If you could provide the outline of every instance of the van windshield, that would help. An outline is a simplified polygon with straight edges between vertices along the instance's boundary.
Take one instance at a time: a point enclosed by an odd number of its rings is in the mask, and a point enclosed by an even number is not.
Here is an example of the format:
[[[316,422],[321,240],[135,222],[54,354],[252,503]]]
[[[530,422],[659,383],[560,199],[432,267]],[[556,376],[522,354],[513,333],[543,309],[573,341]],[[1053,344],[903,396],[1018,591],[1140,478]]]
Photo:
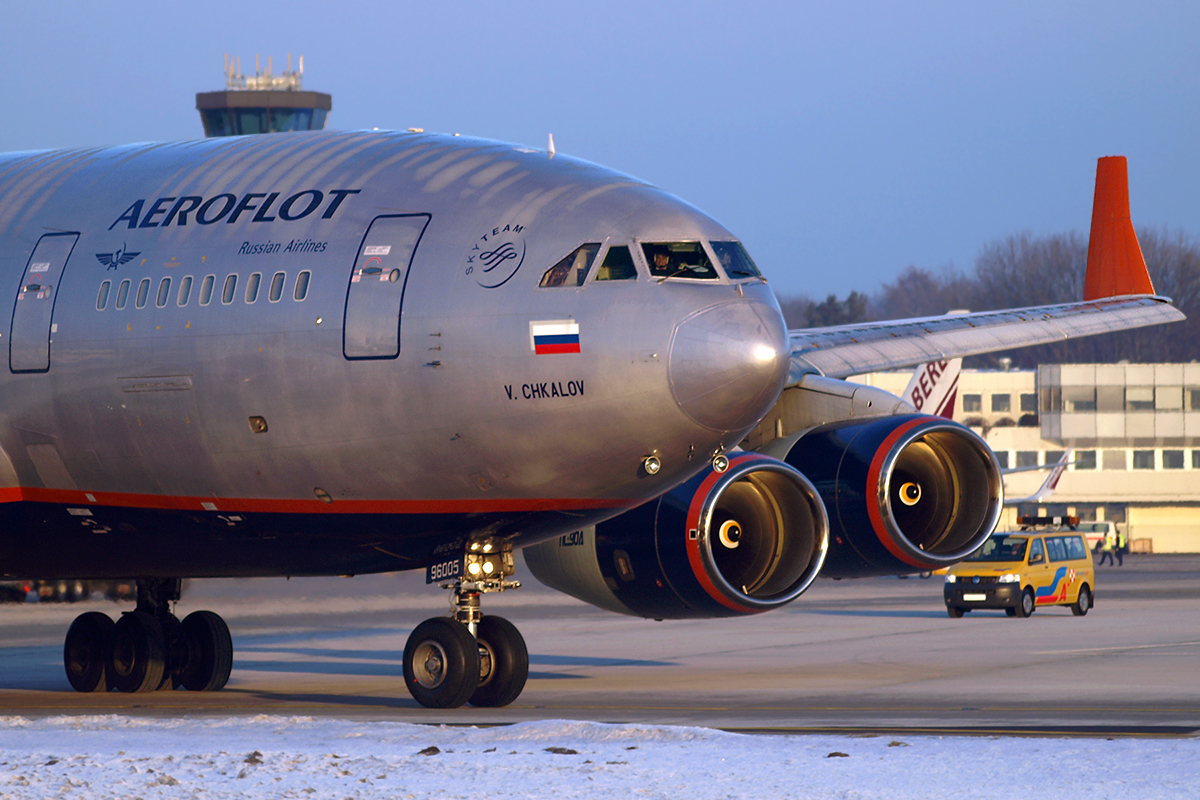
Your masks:
[[[1019,537],[1003,535],[998,535],[990,537],[982,548],[966,560],[973,562],[994,562],[1023,561],[1028,540],[1024,537]]]

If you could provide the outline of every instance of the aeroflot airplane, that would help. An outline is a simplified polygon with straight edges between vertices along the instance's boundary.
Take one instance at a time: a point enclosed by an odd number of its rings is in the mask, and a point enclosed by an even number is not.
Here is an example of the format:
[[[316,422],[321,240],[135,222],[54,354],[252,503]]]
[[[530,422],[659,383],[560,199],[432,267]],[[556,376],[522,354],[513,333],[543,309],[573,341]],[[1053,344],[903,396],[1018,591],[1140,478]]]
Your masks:
[[[1151,288],[1128,218],[1124,159],[1102,159],[1085,301],[1031,309],[788,332],[767,282],[731,231],[671,194],[593,164],[491,141],[415,133],[357,132],[292,134],[0,156],[0,268],[11,289],[0,297],[6,367],[0,375],[0,573],[17,578],[138,578],[138,606],[116,620],[94,611],[78,616],[67,634],[63,660],[77,690],[221,689],[229,675],[233,652],[226,624],[213,612],[173,613],[182,577],[350,574],[424,568],[429,581],[453,585],[458,612],[419,624],[407,642],[403,666],[408,689],[424,706],[504,705],[519,695],[529,670],[525,643],[512,624],[481,611],[481,594],[514,587],[512,549],[523,546],[533,573],[552,586],[613,611],[655,618],[731,616],[766,611],[792,601],[821,573],[842,576],[917,572],[951,564],[976,549],[995,526],[1002,502],[1001,474],[987,444],[958,423],[918,413],[894,395],[840,381],[842,376],[1183,318]]]

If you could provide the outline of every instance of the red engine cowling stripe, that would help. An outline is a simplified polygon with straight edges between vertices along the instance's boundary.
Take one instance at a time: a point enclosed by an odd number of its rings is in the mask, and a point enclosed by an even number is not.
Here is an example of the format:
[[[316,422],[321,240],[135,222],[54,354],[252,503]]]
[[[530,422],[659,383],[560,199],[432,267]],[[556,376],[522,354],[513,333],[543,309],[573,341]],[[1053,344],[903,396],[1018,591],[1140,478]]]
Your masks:
[[[905,564],[921,569],[925,569],[934,565],[913,558],[899,548],[887,531],[880,507],[875,501],[878,496],[879,477],[887,454],[898,439],[914,427],[937,418],[929,417],[921,417],[900,425],[886,437],[877,450],[868,471],[865,495],[870,499],[867,505],[868,515],[877,538],[890,553]]]
[[[699,530],[700,515],[705,501],[711,488],[720,480],[722,473],[711,472],[695,491],[688,511],[686,527],[683,533],[686,538],[686,550],[690,565],[696,578],[707,594],[723,606],[740,613],[757,613],[757,609],[748,608],[731,600],[718,590],[704,569],[699,548],[699,536],[694,539],[688,534],[692,530]],[[760,460],[766,458],[757,454],[743,454],[730,459],[730,468],[750,460]]]

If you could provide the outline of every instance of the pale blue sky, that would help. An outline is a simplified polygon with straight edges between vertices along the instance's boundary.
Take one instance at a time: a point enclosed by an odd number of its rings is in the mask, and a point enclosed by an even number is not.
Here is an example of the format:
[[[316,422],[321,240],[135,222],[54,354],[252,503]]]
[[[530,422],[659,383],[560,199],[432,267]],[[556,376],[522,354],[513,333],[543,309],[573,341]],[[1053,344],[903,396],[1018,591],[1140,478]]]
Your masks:
[[[558,150],[644,178],[701,207],[739,235],[780,294],[873,291],[908,265],[970,267],[983,244],[1014,232],[1087,231],[1096,157],[1128,155],[1134,222],[1200,233],[1200,5],[1193,2],[1073,2],[741,3],[632,1],[479,3],[471,1],[426,3],[298,0],[290,3],[60,2],[6,4],[0,31],[0,151],[195,138],[202,134],[193,93],[221,89],[223,53],[241,55],[244,73],[257,53],[274,56],[277,72],[288,52],[305,55],[305,87],[334,95],[329,129],[421,127],[543,146],[553,131]]]

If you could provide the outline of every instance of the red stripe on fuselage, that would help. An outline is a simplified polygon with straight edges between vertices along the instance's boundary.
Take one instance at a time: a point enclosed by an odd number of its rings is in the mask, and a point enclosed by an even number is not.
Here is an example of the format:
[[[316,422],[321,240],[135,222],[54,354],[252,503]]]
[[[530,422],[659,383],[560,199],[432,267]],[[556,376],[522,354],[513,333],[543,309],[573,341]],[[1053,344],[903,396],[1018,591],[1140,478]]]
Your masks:
[[[203,504],[209,503],[222,512],[336,514],[436,514],[578,510],[600,508],[630,508],[644,501],[633,499],[589,498],[502,498],[415,500],[348,500],[336,499],[330,504],[314,498],[285,499],[202,497],[185,497],[139,494],[48,489],[31,487],[0,487],[0,503],[33,502],[77,506],[103,506],[163,510],[205,511]]]

